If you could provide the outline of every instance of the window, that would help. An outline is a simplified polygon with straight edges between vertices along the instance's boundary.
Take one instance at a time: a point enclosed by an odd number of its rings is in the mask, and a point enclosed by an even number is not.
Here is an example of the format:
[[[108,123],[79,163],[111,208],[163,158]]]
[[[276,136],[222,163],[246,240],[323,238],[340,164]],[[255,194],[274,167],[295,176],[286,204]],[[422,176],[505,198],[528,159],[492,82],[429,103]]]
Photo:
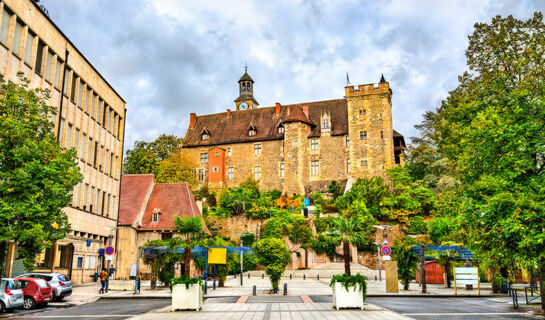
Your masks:
[[[198,169],[198,177],[200,182],[204,182],[205,180],[206,175],[205,173],[205,169]]]
[[[60,257],[60,259],[55,267],[63,268],[67,268],[69,264],[69,261],[71,257],[69,250],[70,251],[68,246],[60,246],[59,244],[58,249],[58,253],[57,253]]]
[[[153,212],[152,215],[152,223],[157,223],[159,219],[159,214],[161,213],[157,212]]]
[[[217,150],[215,153],[216,158],[218,155],[219,157],[219,152]]]
[[[88,196],[89,188],[89,184],[85,184],[83,194],[83,210],[86,210],[88,202]]]
[[[296,139],[293,143],[293,146],[296,147],[297,147],[298,143]]]
[[[254,154],[257,155],[261,154],[261,144],[254,144]]]
[[[384,135],[382,130],[381,133],[381,139],[384,139]]]
[[[261,177],[261,167],[254,167],[254,179],[255,181],[259,181]]]
[[[50,51],[47,52],[45,71],[45,78],[47,81],[51,81],[51,74],[53,59],[53,53]]]
[[[368,160],[361,160],[361,166],[362,168],[367,167],[368,162],[366,161]]]
[[[73,125],[70,123],[69,123],[67,128],[67,132],[65,142],[65,148],[67,149],[71,148],[71,146],[72,140],[71,142],[72,136],[72,131]]]
[[[106,103],[104,102],[102,105],[101,111],[102,119],[102,124],[104,128],[107,128],[107,111],[108,107]]]
[[[319,140],[317,139],[311,139],[311,150],[318,150],[319,148]]]
[[[255,136],[256,134],[256,130],[254,129],[250,129],[248,132],[248,136]]]
[[[213,172],[218,172],[219,171],[219,167],[218,166],[214,166],[213,168]]]
[[[20,55],[21,44],[21,40],[23,28],[23,26],[19,20],[17,20],[15,26],[15,27],[12,44],[12,51],[15,55],[19,57]]]
[[[324,117],[323,122],[322,128],[327,129],[330,127],[329,120],[329,118],[325,118]]]
[[[27,35],[25,42],[25,49],[24,62],[28,64],[29,65],[31,64],[32,52],[33,43],[34,35],[30,30],[28,30]]]
[[[76,89],[77,81],[77,73],[76,75],[73,71],[72,76],[71,87],[71,91],[70,100],[73,102],[75,102]]]
[[[228,170],[228,179],[229,181],[233,181],[234,179],[234,169],[233,167],[229,167]]]
[[[77,127],[75,131],[74,144],[74,150],[75,148],[77,152],[78,151],[79,143],[80,130]]]
[[[202,141],[206,141],[209,140],[210,136],[208,132],[203,132],[201,135],[201,139]]]
[[[285,131],[285,129],[283,125],[281,124],[278,128],[278,133],[283,134]]]
[[[231,156],[232,154],[231,148],[227,148],[227,156]]]
[[[280,177],[282,177],[283,179],[284,175],[284,163],[280,163]]]
[[[207,163],[208,161],[208,154],[206,153],[201,153],[201,163]]]
[[[359,115],[362,116],[366,114],[366,109],[360,109],[359,111]]]
[[[60,143],[61,147],[63,145],[62,142],[63,142],[64,134],[64,120],[65,119],[61,118],[58,125],[59,127],[59,134],[58,139]]]
[[[348,134],[345,138],[345,143],[346,147],[349,147],[349,138]]]
[[[367,140],[367,132],[365,131],[360,131],[360,140]]]
[[[99,96],[98,100],[99,99],[98,101],[96,113],[96,121],[100,124],[102,125],[101,121],[102,117],[103,107],[103,101]]]
[[[95,213],[94,212],[95,195],[95,187],[91,187],[90,199],[89,212]]]
[[[89,137],[88,144],[87,161],[87,163],[91,164],[91,160],[93,157],[93,141],[92,137]]]
[[[68,89],[69,82],[70,70],[69,68],[66,68],[64,72],[63,85],[64,86],[63,90],[63,94],[67,95],[66,94]]]
[[[60,87],[60,80],[62,61],[58,59],[57,60],[55,66],[55,75],[54,84],[55,88],[59,89]]]
[[[100,199],[101,201],[101,190],[97,188],[96,195],[96,204],[95,202],[96,208],[95,213],[99,214],[100,212],[101,204]]]
[[[82,108],[83,94],[83,89],[84,85],[83,80],[82,82],[80,78],[80,81],[77,82],[79,83],[78,90],[78,95],[77,106],[81,108]]]
[[[94,92],[93,95],[91,97],[91,109],[90,114],[93,119],[95,118],[95,105],[97,96]]]
[[[350,159],[347,159],[347,173],[350,173],[351,172],[350,167]]]
[[[3,10],[2,17],[2,21],[0,27],[0,42],[7,46],[8,44],[8,38],[10,23],[11,18],[12,14],[7,11],[5,5]]]
[[[81,197],[80,199],[80,197],[82,189],[82,185],[80,182],[75,189],[76,190],[74,200],[74,206],[77,208],[81,207],[80,206]]]
[[[37,54],[36,57],[35,69],[36,73],[41,74],[42,74],[42,65],[43,53],[45,45],[40,39],[38,42]]]
[[[89,98],[91,95],[91,89],[88,87],[87,86],[86,94],[84,102],[84,111],[88,113],[89,102]]]
[[[98,153],[98,142],[95,141],[94,145],[93,158],[93,167],[96,168],[97,168]]]
[[[80,152],[80,159],[84,160],[85,159],[86,143],[87,138],[85,133],[82,133],[81,139]]]
[[[78,256],[77,259],[77,269],[82,269],[83,267],[83,256]]]
[[[109,172],[110,176],[113,176],[114,175],[113,168],[114,156],[113,152],[111,153],[110,154],[110,161]]]
[[[106,199],[106,192],[104,191],[102,191],[101,204],[101,215],[105,215],[103,214],[107,211],[105,211]]]
[[[319,175],[319,161],[311,161],[311,173],[314,177],[315,176]]]

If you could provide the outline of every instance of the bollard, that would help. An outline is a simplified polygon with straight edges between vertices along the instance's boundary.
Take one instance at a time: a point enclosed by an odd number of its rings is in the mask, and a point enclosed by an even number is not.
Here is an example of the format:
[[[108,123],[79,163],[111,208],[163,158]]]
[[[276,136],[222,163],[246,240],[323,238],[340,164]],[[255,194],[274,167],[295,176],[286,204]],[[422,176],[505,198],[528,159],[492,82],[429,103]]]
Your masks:
[[[292,274],[290,274],[290,281],[292,278]]]
[[[248,272],[248,279],[250,279],[250,274]]]
[[[375,274],[375,281],[377,281],[377,276]]]
[[[216,279],[213,279],[213,290],[216,290]]]
[[[319,280],[320,279],[319,274],[317,276],[317,280]]]
[[[287,283],[284,283],[284,288],[283,295],[287,295]]]
[[[234,276],[235,280],[237,276],[235,272]]]
[[[304,281],[306,279],[306,275],[304,273],[303,277]]]
[[[257,291],[256,286],[255,284],[253,287],[253,296],[256,296]]]
[[[274,294],[277,294],[277,288],[274,289]]]
[[[205,278],[204,284],[205,282],[204,287],[204,292],[206,295],[207,291],[207,281]]]
[[[262,279],[264,279],[264,274],[262,274]]]

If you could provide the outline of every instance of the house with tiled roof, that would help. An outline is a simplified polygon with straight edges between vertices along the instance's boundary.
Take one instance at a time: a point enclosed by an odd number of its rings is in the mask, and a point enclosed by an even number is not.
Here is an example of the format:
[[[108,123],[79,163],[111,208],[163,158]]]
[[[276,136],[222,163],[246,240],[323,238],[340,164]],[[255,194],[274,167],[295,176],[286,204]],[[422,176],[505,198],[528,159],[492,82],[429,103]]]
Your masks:
[[[393,129],[392,118],[392,90],[383,75],[379,83],[345,87],[345,96],[339,99],[283,105],[279,102],[270,107],[260,107],[253,95],[255,82],[246,71],[238,81],[239,97],[234,100],[234,111],[227,108],[226,112],[198,116],[194,113],[190,114],[189,125],[181,147],[200,165],[196,169],[201,183],[215,189],[234,187],[249,178],[258,181],[260,188],[266,190],[277,189],[286,194],[304,194],[325,189],[333,181],[344,183],[361,177],[386,176],[387,170],[403,163],[404,137]]]
[[[117,248],[116,277],[122,279],[129,277],[131,265],[139,264],[138,270],[145,273],[147,266],[141,264],[138,253],[140,246],[152,240],[165,240],[173,237],[175,224],[174,217],[202,217],[201,212],[187,183],[156,183],[153,174],[128,174],[121,177],[121,192],[117,233]],[[205,224],[203,219],[205,231],[210,233]]]

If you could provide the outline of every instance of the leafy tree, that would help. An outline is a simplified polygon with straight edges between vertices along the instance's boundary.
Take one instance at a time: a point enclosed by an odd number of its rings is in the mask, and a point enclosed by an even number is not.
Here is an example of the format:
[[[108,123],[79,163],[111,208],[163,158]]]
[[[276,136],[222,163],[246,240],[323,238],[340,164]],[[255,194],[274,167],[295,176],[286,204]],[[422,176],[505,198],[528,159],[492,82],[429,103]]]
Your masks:
[[[342,210],[346,210],[350,208],[354,211],[361,213],[369,212],[373,216],[378,219],[381,215],[381,204],[384,198],[390,194],[389,187],[381,177],[373,177],[371,178],[359,178],[352,186],[352,188],[339,197],[335,203],[336,207]]]
[[[150,267],[150,273],[151,289],[155,291],[157,280],[159,280],[165,285],[169,285],[171,280],[175,275],[175,271],[174,267],[177,262],[181,260],[180,254],[177,253],[173,250],[160,250],[162,251],[153,252],[143,255],[143,262]],[[166,241],[160,240],[152,240],[142,245],[145,247],[166,247],[170,244]]]
[[[181,139],[173,135],[168,135],[162,134],[155,140],[151,142],[136,141],[132,149],[127,150],[123,165],[123,173],[126,174],[156,174],[157,176],[160,162],[165,160],[180,150]]]
[[[341,243],[342,238],[331,234],[324,233],[316,235],[315,239],[311,240],[311,248],[318,254],[325,253],[332,261],[335,255],[336,249]]]
[[[255,243],[255,251],[257,255],[259,264],[265,266],[265,272],[269,277],[273,290],[278,290],[279,282],[287,266],[291,259],[290,253],[283,239],[273,238],[264,238]]]
[[[435,112],[437,120],[434,125],[437,149],[456,165],[456,177],[461,183],[462,190],[458,196],[464,223],[465,243],[481,254],[484,259],[510,265],[516,261],[534,262],[539,266],[541,278],[545,278],[545,200],[545,176],[544,172],[545,134],[543,127],[545,120],[545,68],[543,68],[545,56],[545,26],[541,12],[524,21],[510,17],[495,16],[490,23],[476,23],[474,33],[469,36],[469,44],[466,52],[468,71],[460,76],[458,86]],[[545,286],[542,286],[542,295],[545,295]],[[545,311],[545,300],[541,308]]]
[[[19,258],[23,259],[25,267],[30,270],[35,269],[34,260],[36,255],[56,240],[64,238],[70,229],[68,219],[62,208],[67,207],[72,199],[72,191],[82,178],[76,159],[75,149],[64,150],[60,147],[53,131],[55,126],[50,120],[57,109],[46,104],[49,99],[49,90],[28,89],[29,81],[20,75],[20,83],[16,83],[1,81],[0,88],[0,262],[4,259],[8,243],[13,242],[19,247]]]
[[[345,274],[349,276],[351,275],[350,266],[350,244],[355,245],[361,244],[363,242],[369,237],[373,229],[373,223],[371,219],[366,221],[360,216],[354,215],[350,217],[336,217],[333,221],[334,226],[331,230],[332,233],[340,238],[343,246],[343,255],[345,267]]]
[[[334,200],[336,200],[342,193],[342,189],[340,184],[336,181],[332,181],[328,188],[328,192],[332,194]]]
[[[407,231],[408,234],[427,234],[428,232],[428,227],[422,216],[415,216],[411,218],[409,223],[409,227]]]
[[[191,251],[193,247],[206,245],[206,241],[207,235],[203,227],[203,220],[199,217],[186,217],[180,218],[175,215],[175,232],[182,237],[178,237],[172,238],[169,244],[171,248],[184,247],[184,276],[191,277],[190,271],[191,255]]]
[[[443,250],[445,251],[440,251],[438,256],[437,259],[438,263],[444,268],[447,280],[447,287],[450,288],[451,286],[451,282],[452,276],[451,271],[453,266],[453,262],[454,262],[457,256],[457,253],[450,250]]]
[[[159,162],[156,169],[156,181],[160,183],[175,183],[184,182],[188,183],[189,187],[193,190],[199,183],[193,169],[197,167],[197,163],[188,155],[183,150],[178,150],[169,155],[167,158]]]
[[[417,243],[410,238],[402,238],[396,241],[392,247],[392,255],[394,260],[397,261],[398,271],[398,276],[400,280],[404,282],[404,290],[409,290],[409,284],[412,279],[414,279],[416,266],[419,260],[418,256],[412,252],[412,247]]]

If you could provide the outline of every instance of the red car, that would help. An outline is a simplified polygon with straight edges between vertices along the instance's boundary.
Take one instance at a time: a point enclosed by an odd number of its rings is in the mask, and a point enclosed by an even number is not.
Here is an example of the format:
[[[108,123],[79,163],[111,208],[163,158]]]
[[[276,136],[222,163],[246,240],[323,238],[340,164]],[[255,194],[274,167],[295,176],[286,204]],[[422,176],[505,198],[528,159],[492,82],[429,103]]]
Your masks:
[[[24,298],[23,309],[33,309],[37,306],[46,306],[52,299],[52,289],[48,282],[44,279],[28,278],[18,278],[21,288],[23,292]]]

